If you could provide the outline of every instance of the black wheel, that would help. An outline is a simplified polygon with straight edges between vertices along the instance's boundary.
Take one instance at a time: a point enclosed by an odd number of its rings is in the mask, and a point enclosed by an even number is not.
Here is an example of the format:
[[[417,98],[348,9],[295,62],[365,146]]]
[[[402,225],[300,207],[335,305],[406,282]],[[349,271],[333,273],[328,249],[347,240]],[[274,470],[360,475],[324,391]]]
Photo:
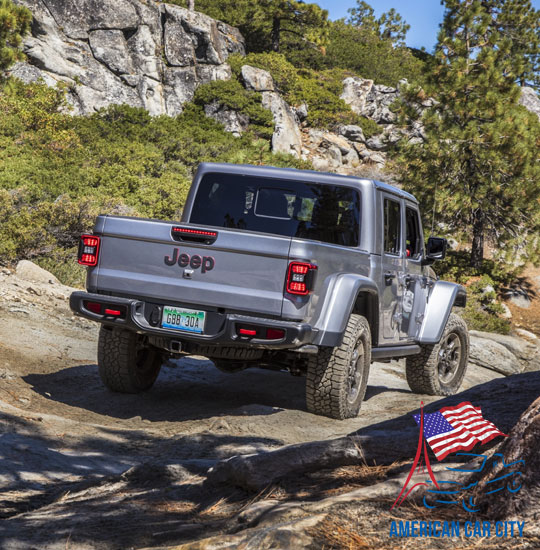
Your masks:
[[[158,350],[152,348],[145,344],[145,337],[124,329],[110,328],[101,326],[98,344],[98,356],[99,374],[105,386],[113,391],[124,393],[137,393],[149,389],[154,383],[159,373],[162,362],[162,357]]]
[[[342,344],[333,348],[321,348],[318,354],[310,357],[308,362],[306,386],[306,399],[308,411],[333,418],[343,419],[357,416],[366,391],[371,359],[371,337],[369,325],[364,316],[352,314],[348,322]]]
[[[434,345],[424,345],[420,354],[406,358],[406,375],[408,384],[413,392],[431,395],[440,395],[445,396],[454,394],[459,390],[466,371],[469,355],[469,339],[467,325],[459,315],[452,313],[449,318],[441,339],[439,343]]]

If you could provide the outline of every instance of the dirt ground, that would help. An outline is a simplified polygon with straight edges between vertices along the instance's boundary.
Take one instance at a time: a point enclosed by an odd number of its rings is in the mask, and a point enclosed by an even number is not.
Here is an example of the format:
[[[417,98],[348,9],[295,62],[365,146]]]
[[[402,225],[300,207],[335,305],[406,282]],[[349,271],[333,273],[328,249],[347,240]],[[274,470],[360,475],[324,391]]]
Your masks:
[[[507,304],[512,314],[512,323],[513,327],[526,329],[540,337],[540,268],[529,267],[524,272],[520,280],[521,281],[520,288],[527,295],[530,300],[530,306],[527,308],[522,308],[507,302]]]
[[[94,549],[161,548],[169,544],[191,543],[188,548],[267,548],[263,543],[235,543],[230,546],[192,546],[193,542],[217,535],[224,540],[254,526],[248,517],[259,502],[312,502],[385,481],[389,475],[404,473],[412,456],[417,430],[410,416],[422,401],[439,409],[441,398],[413,395],[408,388],[401,363],[373,363],[365,402],[360,417],[342,422],[316,416],[305,411],[304,379],[284,373],[254,369],[234,374],[222,374],[205,358],[188,357],[164,366],[154,387],[143,395],[118,395],[105,390],[99,378],[96,363],[97,327],[92,323],[73,317],[67,306],[68,287],[24,282],[5,270],[0,275],[0,498],[0,549]],[[216,462],[233,456],[260,453],[288,445],[371,433],[395,439],[395,450],[403,444],[403,460],[387,465],[361,464],[298,476],[267,487],[258,494],[235,486],[213,486],[205,481],[207,472]],[[499,402],[492,412],[500,429],[510,429],[519,416],[540,392],[540,377],[535,373],[520,374],[514,383],[489,369],[470,367],[460,400],[487,398]],[[324,538],[326,531],[319,526],[310,543],[313,548],[347,548]],[[385,499],[369,506],[375,523],[389,520],[376,507],[388,509]],[[522,387],[520,398],[501,403],[509,388]],[[302,545],[290,542],[288,531],[282,543],[271,548],[294,548]]]

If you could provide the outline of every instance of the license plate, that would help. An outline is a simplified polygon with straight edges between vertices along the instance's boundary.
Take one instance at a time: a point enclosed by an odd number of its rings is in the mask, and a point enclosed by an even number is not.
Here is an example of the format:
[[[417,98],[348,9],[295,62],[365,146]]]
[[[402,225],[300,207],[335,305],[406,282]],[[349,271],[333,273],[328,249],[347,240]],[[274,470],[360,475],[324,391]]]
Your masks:
[[[206,312],[202,311],[199,311],[169,306],[165,306],[163,310],[162,321],[162,328],[167,328],[190,332],[197,333],[203,333],[204,329]]]

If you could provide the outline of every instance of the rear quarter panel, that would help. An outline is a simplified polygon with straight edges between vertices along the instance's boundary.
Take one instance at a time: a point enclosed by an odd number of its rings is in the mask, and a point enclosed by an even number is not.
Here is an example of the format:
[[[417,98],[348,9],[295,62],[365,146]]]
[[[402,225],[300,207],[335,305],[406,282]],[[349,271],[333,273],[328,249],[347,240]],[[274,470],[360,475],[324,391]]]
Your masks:
[[[308,322],[315,325],[321,317],[328,306],[336,289],[340,276],[347,274],[353,274],[362,276],[366,278],[370,276],[371,266],[369,253],[355,248],[347,248],[311,241],[292,239],[290,253],[290,260],[300,260],[309,261],[316,264],[318,268],[313,291],[308,297],[287,295],[284,301],[283,316],[292,319],[304,319]],[[350,303],[354,302],[355,296],[341,296],[341,300],[346,300]]]

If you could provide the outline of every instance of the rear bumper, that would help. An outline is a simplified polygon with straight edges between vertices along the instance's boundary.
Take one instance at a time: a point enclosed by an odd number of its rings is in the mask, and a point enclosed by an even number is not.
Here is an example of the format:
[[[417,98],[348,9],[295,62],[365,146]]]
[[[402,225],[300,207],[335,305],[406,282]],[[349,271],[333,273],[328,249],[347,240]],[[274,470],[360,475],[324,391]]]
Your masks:
[[[70,309],[78,315],[105,325],[121,327],[168,341],[190,342],[206,345],[218,344],[235,345],[257,349],[294,349],[313,342],[318,331],[308,324],[242,315],[213,312],[208,312],[207,334],[195,334],[183,331],[165,328],[160,328],[162,305],[136,299],[108,296],[78,291],[70,295]],[[259,339],[255,337],[238,336],[237,325],[248,325],[262,328],[283,329],[286,335],[278,340]],[[116,308],[122,312],[122,317],[94,313],[85,307],[85,302],[94,302],[104,304],[108,310]],[[192,305],[187,307],[194,309]]]

